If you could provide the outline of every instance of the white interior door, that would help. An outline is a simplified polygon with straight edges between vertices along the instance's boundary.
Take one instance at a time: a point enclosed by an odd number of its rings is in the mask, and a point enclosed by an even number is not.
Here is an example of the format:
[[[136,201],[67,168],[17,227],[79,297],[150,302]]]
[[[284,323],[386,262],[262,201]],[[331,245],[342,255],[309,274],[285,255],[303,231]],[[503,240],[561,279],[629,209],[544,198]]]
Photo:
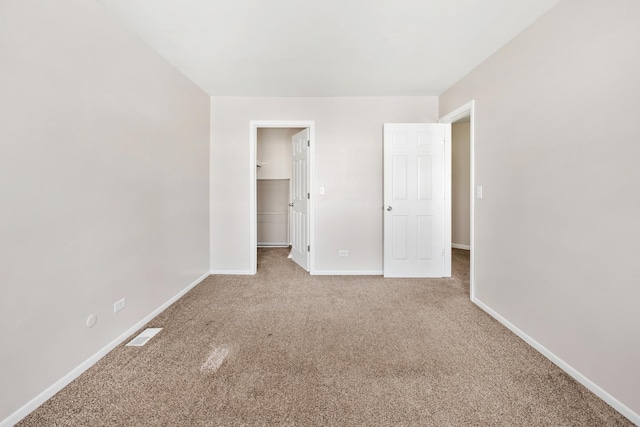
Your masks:
[[[445,270],[445,133],[447,124],[384,124],[384,277],[443,277]]]
[[[309,270],[309,223],[308,219],[310,191],[309,188],[309,174],[308,170],[309,158],[309,152],[308,148],[309,140],[309,129],[304,129],[292,137],[293,155],[292,182],[292,205],[291,225],[292,257],[295,262],[308,272]]]

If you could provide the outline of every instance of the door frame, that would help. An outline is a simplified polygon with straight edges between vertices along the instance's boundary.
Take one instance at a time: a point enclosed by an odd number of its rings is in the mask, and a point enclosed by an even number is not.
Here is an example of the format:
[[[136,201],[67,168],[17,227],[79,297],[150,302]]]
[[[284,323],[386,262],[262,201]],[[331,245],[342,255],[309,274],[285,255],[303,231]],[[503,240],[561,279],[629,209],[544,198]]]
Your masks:
[[[257,174],[256,168],[257,138],[258,128],[305,128],[309,129],[309,141],[310,139],[308,174],[309,191],[311,195],[308,206],[309,210],[308,215],[309,244],[311,248],[309,255],[309,270],[310,274],[314,274],[315,270],[315,230],[314,223],[315,215],[313,191],[314,186],[315,166],[315,121],[269,120],[251,120],[250,125],[249,146],[250,196],[249,207],[250,205],[249,226],[250,233],[249,245],[249,249],[251,256],[251,267],[250,274],[255,275],[257,271]]]
[[[470,212],[470,299],[475,302],[475,190],[475,143],[474,139],[475,129],[475,101],[473,100],[455,109],[451,112],[440,119],[440,123],[450,124],[466,116],[470,116]],[[452,172],[451,161],[449,157],[449,161],[445,163],[445,171],[450,177]],[[449,235],[451,230],[451,212],[449,212],[449,219],[448,223],[449,229]],[[451,242],[449,239],[449,256],[451,256]]]

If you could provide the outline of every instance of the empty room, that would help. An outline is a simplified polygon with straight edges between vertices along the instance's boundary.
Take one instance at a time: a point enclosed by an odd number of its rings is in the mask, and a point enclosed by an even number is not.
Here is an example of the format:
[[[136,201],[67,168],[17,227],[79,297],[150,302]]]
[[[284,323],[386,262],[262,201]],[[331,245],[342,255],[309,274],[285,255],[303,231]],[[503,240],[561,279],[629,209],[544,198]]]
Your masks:
[[[640,3],[636,0],[486,0],[207,1],[201,0],[0,0],[0,426],[275,425],[326,426],[406,425],[417,426],[495,425],[640,426],[640,247],[640,126]]]

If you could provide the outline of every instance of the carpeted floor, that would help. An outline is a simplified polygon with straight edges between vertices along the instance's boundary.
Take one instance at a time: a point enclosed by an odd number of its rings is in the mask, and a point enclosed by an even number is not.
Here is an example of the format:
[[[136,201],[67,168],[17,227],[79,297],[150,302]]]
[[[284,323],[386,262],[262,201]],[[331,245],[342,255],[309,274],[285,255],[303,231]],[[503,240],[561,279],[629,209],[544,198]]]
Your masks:
[[[216,426],[220,425],[379,426],[403,425],[426,426],[494,425],[509,426],[603,426],[631,425],[631,423],[469,301],[468,252],[454,250],[454,278],[438,280],[311,276],[287,259],[285,249],[260,249],[257,276],[211,276],[148,325],[165,328],[144,347],[118,347],[18,425],[25,426]]]

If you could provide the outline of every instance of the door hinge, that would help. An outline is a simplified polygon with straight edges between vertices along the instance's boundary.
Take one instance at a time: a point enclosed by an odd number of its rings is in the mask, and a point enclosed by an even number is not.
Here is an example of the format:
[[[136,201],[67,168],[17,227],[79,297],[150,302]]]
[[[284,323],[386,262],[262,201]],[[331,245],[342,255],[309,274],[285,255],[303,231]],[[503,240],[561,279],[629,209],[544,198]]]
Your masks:
[[[445,256],[445,249],[443,248],[441,252],[441,255],[444,256]]]
[[[308,193],[308,199],[310,199],[310,193]]]
[[[308,252],[310,252],[310,246],[309,244],[307,248]]]
[[[307,146],[310,147],[310,140],[307,141]]]

